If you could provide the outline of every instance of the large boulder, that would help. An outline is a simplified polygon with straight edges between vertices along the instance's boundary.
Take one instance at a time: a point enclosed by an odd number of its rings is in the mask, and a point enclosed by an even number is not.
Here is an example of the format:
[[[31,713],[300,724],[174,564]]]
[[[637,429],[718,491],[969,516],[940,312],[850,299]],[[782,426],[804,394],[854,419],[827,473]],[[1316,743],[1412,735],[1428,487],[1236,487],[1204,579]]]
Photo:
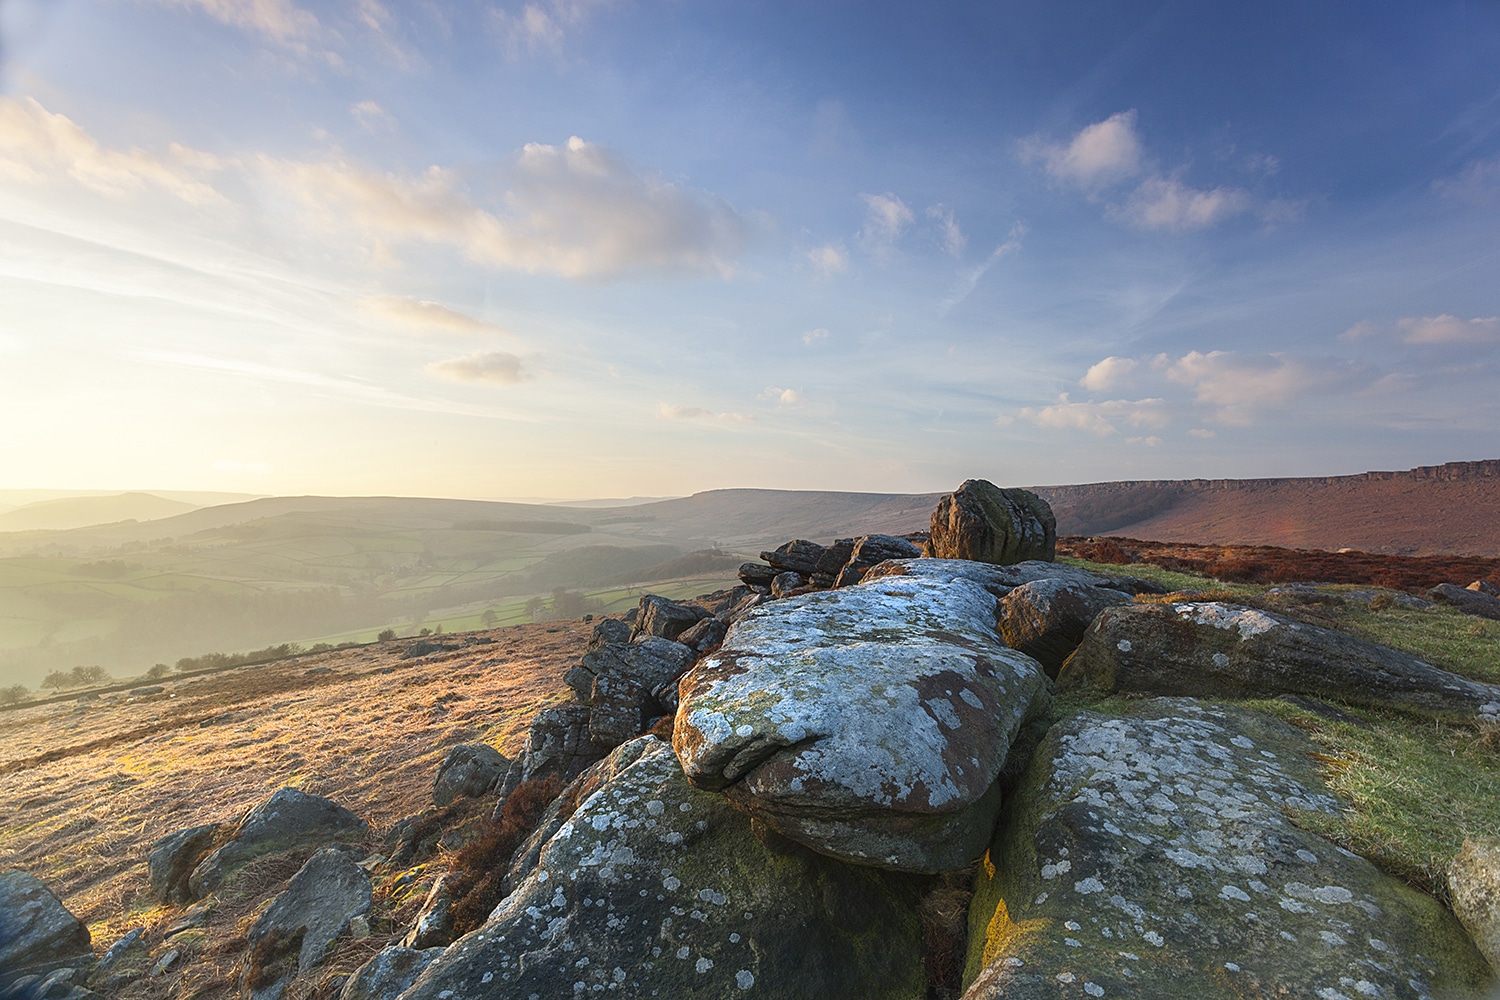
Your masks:
[[[262,855],[294,846],[363,839],[370,831],[367,822],[329,799],[284,786],[248,812],[236,827],[232,839],[206,856],[194,868],[188,880],[189,896],[200,899],[220,888],[229,869]]]
[[[1328,814],[1341,811],[1308,758],[1315,746],[1294,729],[1265,715],[1182,700],[1142,702],[1121,719],[1084,711],[1054,726],[1036,754],[980,872],[972,907],[965,1000],[1034,1000],[1038,998],[1139,997],[1226,1000],[1243,998],[1478,997],[1490,973],[1455,919],[1434,900],[1288,820],[1299,811]]]
[[[1450,863],[1447,880],[1452,909],[1496,974],[1500,977],[1500,842],[1466,840],[1459,855]]]
[[[249,928],[247,951],[241,982],[242,994],[254,1000],[277,1000],[295,976],[321,963],[339,938],[349,932],[351,919],[368,915],[373,895],[369,876],[343,851],[337,848],[324,848],[312,856]]]
[[[942,559],[961,559],[998,564],[1009,564],[1033,559],[1047,561],[1055,560],[1056,522],[1050,506],[1035,494],[1023,489],[1002,489],[985,480],[967,480],[953,493],[941,498],[932,516],[930,544],[933,556]]]
[[[1008,645],[1036,659],[1051,678],[1055,678],[1062,664],[1080,643],[1086,630],[1096,616],[1106,608],[1131,602],[1131,594],[1100,586],[1087,586],[1068,580],[1050,578],[1030,582],[1013,589],[1001,599],[998,625],[1002,636]]]
[[[633,638],[653,636],[668,640],[676,640],[680,634],[711,613],[698,606],[673,601],[656,595],[645,595],[640,598]]]
[[[339,1000],[395,1000],[413,984],[417,978],[443,951],[442,946],[420,950],[396,945],[391,945],[376,953],[347,980],[339,996]]]
[[[1466,614],[1500,621],[1500,599],[1478,589],[1461,588],[1444,582],[1431,589],[1428,596],[1432,601],[1449,605]]]
[[[1292,693],[1455,721],[1500,718],[1500,688],[1459,677],[1407,654],[1328,629],[1319,628],[1271,612],[1216,602],[1186,602],[1167,604],[1130,604],[1101,611],[1057,677],[1060,688],[1088,686],[1108,691],[1219,698],[1272,697]]]
[[[825,547],[817,543],[802,539],[794,539],[772,551],[760,553],[760,558],[770,565],[778,573],[790,571],[810,579],[817,570],[818,565],[825,552]]]
[[[508,770],[511,762],[498,751],[486,744],[458,744],[450,749],[438,769],[434,782],[432,796],[435,807],[444,807],[460,797],[478,797],[488,792]]]
[[[447,1000],[451,997],[559,998],[583,996],[736,998],[755,995],[790,1000],[910,1000],[923,994],[921,939],[910,878],[842,865],[775,838],[768,844],[756,838],[749,820],[720,797],[691,787],[669,745],[648,735],[619,748],[584,778],[586,795],[570,817],[558,814],[532,869],[480,927],[452,944],[403,995],[404,1000]]]
[[[216,823],[183,828],[166,835],[153,843],[148,856],[148,881],[153,894],[163,903],[187,902],[194,898],[187,883],[193,870],[208,852],[213,849],[216,839],[227,829],[226,825]]]
[[[61,967],[76,968],[93,962],[91,939],[88,929],[69,912],[45,884],[27,872],[17,869],[0,870],[0,988],[25,975],[42,976]]]
[[[997,780],[1013,739],[1046,684],[1036,661],[1003,646],[994,632],[996,598],[971,582],[892,577],[875,584],[810,594],[769,605],[738,621],[720,649],[682,679],[673,740],[687,776],[697,787],[724,791],[741,809],[791,839],[842,860],[903,870],[933,872],[962,867],[982,853],[999,809]]]

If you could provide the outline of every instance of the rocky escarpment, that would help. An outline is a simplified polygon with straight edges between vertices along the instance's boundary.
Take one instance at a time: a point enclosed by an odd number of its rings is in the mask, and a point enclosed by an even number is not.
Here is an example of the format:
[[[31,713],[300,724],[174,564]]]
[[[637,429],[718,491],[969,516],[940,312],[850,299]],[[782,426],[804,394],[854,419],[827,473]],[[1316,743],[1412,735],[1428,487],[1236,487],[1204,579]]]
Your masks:
[[[433,778],[433,808],[396,824],[373,855],[363,821],[316,797],[280,791],[241,820],[169,832],[151,858],[152,882],[166,906],[227,892],[237,867],[292,844],[299,874],[247,919],[233,980],[246,998],[302,995],[340,941],[370,933],[379,900],[411,898],[401,922],[318,990],[350,1000],[616,996],[887,998],[1120,997],[1468,997],[1485,990],[1499,912],[1494,848],[1477,844],[1453,870],[1452,911],[1314,832],[1347,808],[1324,782],[1306,735],[1225,698],[1289,693],[1419,713],[1451,726],[1488,722],[1491,689],[1400,653],[1260,609],[1174,595],[1164,602],[1151,582],[1032,559],[1004,563],[917,555],[918,540],[869,536],[828,547],[790,541],[764,570],[746,567],[744,587],[687,604],[646,596],[629,621],[602,619],[565,679],[573,700],[539,712],[519,753],[507,756],[479,742],[454,746]],[[1122,702],[1099,691],[1180,697]],[[1016,532],[1016,513],[979,532]],[[1050,673],[1074,692],[1054,699]]]

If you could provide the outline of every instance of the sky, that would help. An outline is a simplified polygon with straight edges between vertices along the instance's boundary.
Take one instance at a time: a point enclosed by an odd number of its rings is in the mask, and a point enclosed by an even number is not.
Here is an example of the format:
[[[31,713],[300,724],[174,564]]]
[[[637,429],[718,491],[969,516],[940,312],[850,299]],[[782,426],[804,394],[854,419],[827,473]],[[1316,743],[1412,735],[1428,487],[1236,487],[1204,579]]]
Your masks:
[[[0,0],[0,487],[557,498],[679,495],[723,486],[925,493],[980,476],[1007,486],[1166,478],[1331,475],[1500,456],[1500,11],[1495,1],[1350,4],[706,2],[674,0]]]

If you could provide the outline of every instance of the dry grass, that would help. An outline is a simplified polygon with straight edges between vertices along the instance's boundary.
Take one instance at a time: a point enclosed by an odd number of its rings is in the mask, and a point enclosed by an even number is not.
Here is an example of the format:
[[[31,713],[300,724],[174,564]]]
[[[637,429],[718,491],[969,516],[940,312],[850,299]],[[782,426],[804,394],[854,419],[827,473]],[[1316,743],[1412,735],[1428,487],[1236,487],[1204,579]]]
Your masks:
[[[41,878],[88,927],[99,951],[135,926],[146,926],[153,951],[181,908],[158,905],[148,889],[145,860],[154,839],[184,826],[235,819],[279,787],[290,785],[331,798],[369,820],[376,833],[431,805],[430,790],[437,764],[455,742],[484,741],[511,755],[521,748],[529,721],[539,709],[565,699],[562,673],[580,656],[590,628],[579,621],[519,626],[479,633],[495,642],[418,660],[400,660],[409,642],[400,641],[171,682],[161,696],[41,706],[0,715],[0,867],[19,867]],[[170,943],[190,954],[171,974],[129,990],[131,996],[217,996],[216,981],[228,992],[244,947],[222,949],[247,927],[251,910],[280,888],[306,857],[278,855],[246,870],[226,891],[205,932],[179,936]],[[366,952],[390,940],[390,932],[346,945]],[[331,667],[331,673],[308,675],[314,667]]]

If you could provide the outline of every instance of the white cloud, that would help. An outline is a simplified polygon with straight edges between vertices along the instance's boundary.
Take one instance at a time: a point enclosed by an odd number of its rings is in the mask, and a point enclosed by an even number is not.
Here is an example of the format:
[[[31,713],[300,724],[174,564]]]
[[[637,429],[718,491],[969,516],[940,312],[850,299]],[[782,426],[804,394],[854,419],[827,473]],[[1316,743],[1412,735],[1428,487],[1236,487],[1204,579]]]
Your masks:
[[[497,352],[476,352],[466,356],[434,362],[425,367],[429,374],[455,381],[474,382],[496,385],[510,385],[527,378],[521,360],[512,353]]]
[[[699,407],[687,407],[659,402],[656,409],[656,416],[661,419],[676,420],[705,420],[730,423],[752,422],[756,419],[754,415],[734,412],[718,413]]]
[[[1132,445],[1144,445],[1148,447],[1159,447],[1164,441],[1158,436],[1153,435],[1144,437],[1139,436],[1126,438],[1124,443]]]
[[[793,389],[785,389],[775,386],[768,386],[759,394],[758,399],[776,402],[779,407],[793,407],[803,402],[805,398],[801,391]]]
[[[1355,342],[1376,336],[1381,330],[1373,321],[1361,320],[1339,334],[1337,339],[1343,342]]]
[[[847,252],[842,245],[830,243],[813,249],[808,252],[808,257],[819,277],[827,278],[847,270],[848,262]]]
[[[1053,179],[1072,184],[1089,191],[1096,191],[1140,173],[1142,169],[1143,148],[1135,127],[1136,113],[1133,109],[1112,115],[1105,120],[1085,127],[1066,145],[1050,144],[1035,136],[1022,142],[1022,159],[1028,162],[1040,162]]]
[[[118,198],[136,195],[155,188],[196,206],[223,200],[220,195],[202,176],[223,168],[217,157],[173,143],[164,155],[154,155],[139,149],[122,150],[105,148],[67,116],[50,112],[32,98],[13,99],[0,97],[0,176],[29,184],[44,185],[62,175],[97,193]]]
[[[1202,352],[1192,351],[1171,363],[1164,373],[1169,380],[1192,388],[1197,402],[1217,408],[1216,418],[1225,424],[1249,424],[1255,410],[1264,406],[1284,404],[1310,391],[1328,386],[1339,379],[1339,372],[1278,353],[1247,355],[1222,351]]]
[[[1220,187],[1209,190],[1194,189],[1183,184],[1175,177],[1150,177],[1141,182],[1122,207],[1112,207],[1107,215],[1141,229],[1163,229],[1176,232],[1205,228],[1247,210],[1252,202],[1249,195],[1241,189]]]
[[[373,100],[365,100],[351,106],[350,113],[362,127],[371,132],[388,132],[393,130],[397,124],[396,119],[377,102]]]
[[[1125,383],[1140,363],[1134,359],[1111,356],[1091,366],[1079,382],[1080,386],[1095,391],[1103,391]]]
[[[1118,424],[1125,424],[1133,428],[1158,428],[1166,426],[1171,419],[1163,399],[1151,398],[1136,400],[1110,400],[1102,402],[1075,402],[1065,393],[1060,395],[1057,403],[1041,408],[1023,408],[1017,413],[1021,417],[1045,428],[1086,430],[1104,437],[1119,433]]]
[[[396,296],[377,296],[360,303],[364,311],[380,319],[417,330],[433,330],[465,334],[509,333],[496,324],[481,320],[432,301]]]
[[[1188,431],[1188,436],[1199,439],[1211,439],[1216,438],[1217,434],[1216,430],[1205,428],[1193,428]]]
[[[831,334],[826,328],[817,328],[806,331],[802,336],[803,345],[811,346],[820,341],[827,340]]]
[[[948,254],[961,258],[967,246],[967,239],[956,220],[953,211],[940,204],[929,207],[926,211],[927,216],[937,221],[939,225],[943,245]]]
[[[526,3],[518,13],[497,8],[492,14],[509,51],[513,55],[523,49],[534,51],[541,48],[559,49],[567,31],[582,27],[595,8],[607,5],[610,0],[545,0],[545,2]]]
[[[319,31],[319,22],[313,14],[296,6],[288,0],[158,0],[175,6],[200,10],[227,25],[254,30],[279,43],[294,44],[314,37]]]
[[[1441,344],[1462,345],[1479,345],[1500,343],[1500,317],[1495,316],[1470,319],[1466,320],[1449,314],[1443,314],[1435,317],[1407,318],[1398,321],[1402,341],[1408,344],[1435,345]]]
[[[491,211],[472,202],[453,173],[434,166],[416,178],[382,174],[338,161],[315,163],[264,160],[262,169],[334,232],[353,227],[374,241],[411,240],[452,246],[480,265],[532,273],[552,273],[572,278],[604,278],[635,271],[707,271],[727,275],[745,240],[745,223],[733,209],[717,198],[633,169],[604,147],[573,137],[564,145],[526,144],[514,164],[502,212]]]
[[[887,247],[896,242],[904,231],[915,219],[914,213],[901,199],[892,193],[888,192],[882,195],[860,194],[866,206],[866,222],[860,233],[860,240],[875,249]]]

